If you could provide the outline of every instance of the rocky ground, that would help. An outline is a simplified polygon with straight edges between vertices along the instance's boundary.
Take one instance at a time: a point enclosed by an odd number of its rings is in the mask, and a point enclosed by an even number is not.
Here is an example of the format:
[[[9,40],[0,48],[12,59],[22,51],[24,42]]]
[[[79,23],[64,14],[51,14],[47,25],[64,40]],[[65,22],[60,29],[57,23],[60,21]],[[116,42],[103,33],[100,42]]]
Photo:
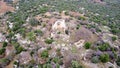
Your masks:
[[[55,7],[52,5],[53,6],[46,4],[41,4],[37,2],[32,2],[36,4],[34,5],[29,8],[24,7],[25,8],[21,10],[22,7],[24,6],[20,6],[20,4],[30,7],[26,5],[26,4],[18,2],[15,7],[13,4],[12,4],[15,9],[15,11],[4,8],[0,8],[1,13],[3,13],[0,17],[0,68],[120,68],[120,42],[119,35],[115,34],[110,31],[112,30],[109,26],[98,23],[95,22],[97,21],[91,21],[91,18],[86,13],[85,15],[85,11],[83,13],[76,11],[69,10],[57,11],[48,10],[48,8]],[[102,0],[92,0],[91,2],[99,3],[99,4],[103,5],[107,4]],[[86,10],[84,9],[86,8],[81,8],[81,10]],[[0,1],[0,3],[6,3],[1,1]],[[1,7],[5,7],[3,4]],[[35,6],[38,6],[39,4],[39,8]],[[36,13],[39,11],[41,13]],[[13,7],[9,7],[7,8],[11,8]],[[98,15],[100,14],[96,14],[94,15]]]

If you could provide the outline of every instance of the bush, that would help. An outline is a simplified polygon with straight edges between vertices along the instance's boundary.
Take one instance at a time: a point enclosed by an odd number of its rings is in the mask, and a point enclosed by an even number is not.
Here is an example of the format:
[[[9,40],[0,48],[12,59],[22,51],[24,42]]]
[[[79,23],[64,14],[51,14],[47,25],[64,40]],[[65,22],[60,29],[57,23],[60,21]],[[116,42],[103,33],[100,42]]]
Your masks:
[[[120,65],[120,57],[118,57],[116,62],[119,67]]]
[[[53,44],[51,43],[55,40],[51,39],[47,39],[46,38],[45,43],[49,44]]]
[[[40,24],[39,21],[35,20],[37,19],[32,18],[32,20],[31,18],[29,22],[31,26],[36,26]]]
[[[48,7],[44,6],[45,7],[41,7],[39,11],[40,13],[44,13],[48,11]]]
[[[114,34],[117,34],[118,32],[118,30],[114,28],[110,31]]]
[[[3,42],[3,47],[5,47],[9,44],[7,42]]]
[[[40,30],[36,30],[34,31],[38,37],[39,35],[42,36],[43,36],[43,32]]]
[[[66,10],[65,15],[69,15],[69,12],[67,11]]]
[[[35,41],[36,37],[35,33],[34,32],[31,32],[27,33],[27,38],[31,41]]]
[[[77,29],[79,29],[81,25],[79,23],[76,28]]]
[[[14,61],[14,65],[18,65],[17,66],[20,64],[16,61]]]
[[[115,41],[117,39],[114,35],[112,38],[112,41]]]
[[[71,68],[83,68],[78,62],[73,60],[71,63]]]
[[[10,60],[6,58],[2,58],[1,60],[0,58],[0,63],[2,63],[2,65],[6,65],[5,66],[9,64],[10,62]]]
[[[45,50],[41,53],[41,57],[44,58],[48,58],[49,55],[47,50]]]
[[[79,20],[85,20],[87,19],[83,16],[79,16],[78,19]]]
[[[107,43],[105,43],[101,45],[97,48],[100,49],[98,50],[105,51],[109,48],[110,48],[109,44]]]
[[[1,55],[5,52],[5,48],[1,48],[0,51],[0,55]]]
[[[101,56],[100,54],[99,60],[104,63],[108,62],[109,60],[109,55],[107,54],[102,54]]]
[[[25,28],[21,28],[17,30],[17,34],[18,33],[22,34],[23,37],[25,35],[25,31],[26,29]]]
[[[97,56],[93,56],[95,57],[92,57],[91,62],[94,63],[98,63],[99,62],[99,58]]]
[[[57,62],[56,67],[56,68],[60,68],[60,66]]]
[[[18,54],[25,50],[23,47],[19,46],[16,50],[16,54]]]
[[[53,62],[56,63],[60,60],[58,59],[60,58],[56,57],[54,59],[53,57]]]
[[[44,63],[43,68],[52,68],[52,65],[50,64],[45,64]]]
[[[86,48],[84,49],[89,49],[91,47],[91,43],[87,42],[86,42],[84,46]]]

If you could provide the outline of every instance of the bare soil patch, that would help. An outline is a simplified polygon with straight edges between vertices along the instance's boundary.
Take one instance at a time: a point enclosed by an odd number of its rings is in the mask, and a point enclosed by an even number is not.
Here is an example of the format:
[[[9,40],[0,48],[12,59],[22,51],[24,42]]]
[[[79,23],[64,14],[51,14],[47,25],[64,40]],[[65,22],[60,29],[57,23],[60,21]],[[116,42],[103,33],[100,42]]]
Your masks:
[[[2,1],[0,1],[0,14],[3,14],[8,11],[13,12],[14,11],[14,7],[12,7],[8,5],[6,5],[8,4]]]

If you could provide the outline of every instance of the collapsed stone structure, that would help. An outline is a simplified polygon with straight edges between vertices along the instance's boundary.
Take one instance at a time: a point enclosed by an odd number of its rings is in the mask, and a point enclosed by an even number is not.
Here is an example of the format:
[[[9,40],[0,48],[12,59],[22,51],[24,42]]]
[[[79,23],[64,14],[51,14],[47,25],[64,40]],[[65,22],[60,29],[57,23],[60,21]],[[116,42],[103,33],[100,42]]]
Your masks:
[[[68,28],[67,27],[65,23],[65,20],[61,19],[59,21],[58,19],[55,23],[54,25],[53,23],[52,30],[55,31],[66,32],[64,31]]]

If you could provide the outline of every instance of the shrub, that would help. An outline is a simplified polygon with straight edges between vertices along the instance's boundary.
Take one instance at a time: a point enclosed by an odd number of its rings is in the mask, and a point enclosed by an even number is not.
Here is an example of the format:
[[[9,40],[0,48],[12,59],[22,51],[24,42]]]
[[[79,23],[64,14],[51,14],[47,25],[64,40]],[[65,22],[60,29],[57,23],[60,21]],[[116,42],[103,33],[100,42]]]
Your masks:
[[[67,11],[66,10],[65,15],[69,15],[69,12]]]
[[[42,36],[43,34],[44,33],[40,30],[36,30],[34,31],[38,37],[39,35]]]
[[[120,65],[120,57],[118,57],[116,62],[119,67]]]
[[[25,28],[21,28],[16,31],[24,36],[25,32]]]
[[[19,46],[16,50],[16,54],[18,54],[25,50],[23,47]]]
[[[104,63],[108,62],[109,60],[109,55],[107,54],[102,54],[101,56],[100,54],[99,60]]]
[[[98,50],[105,51],[109,48],[110,48],[109,44],[107,43],[105,43],[101,45],[97,48],[100,49]]]
[[[79,23],[76,28],[77,29],[79,29],[81,25]]]
[[[6,38],[11,38],[15,35],[14,34],[13,32],[10,32],[9,35],[8,34]]]
[[[60,66],[57,62],[56,67],[56,68],[60,68]]]
[[[35,33],[34,32],[31,32],[27,33],[27,38],[31,41],[35,41],[36,37]]]
[[[2,63],[2,65],[6,65],[5,66],[9,64],[10,62],[10,60],[6,58],[2,58],[1,60],[0,58],[0,63]]]
[[[45,64],[44,63],[43,68],[52,68],[52,65],[50,64]]]
[[[69,31],[67,30],[65,30],[65,34],[69,35]]]
[[[48,50],[51,50],[52,48],[50,46],[46,49]]]
[[[87,42],[86,42],[84,46],[86,48],[84,49],[89,49],[91,47],[91,43]]]
[[[14,61],[14,65],[18,65],[20,64],[16,61]]]
[[[87,19],[83,16],[79,16],[78,19],[79,20],[85,20]]]
[[[16,48],[16,54],[18,54],[22,52],[22,51],[26,51],[25,50],[22,46],[21,47],[19,43],[13,42],[12,45],[13,43],[15,50]]]
[[[48,58],[49,55],[47,50],[45,50],[41,53],[41,57],[46,58]]]
[[[53,44],[51,43],[55,40],[51,39],[47,39],[46,38],[45,43],[49,44]]]
[[[5,47],[9,44],[7,42],[3,42],[3,47]]]
[[[73,60],[71,63],[71,68],[83,68],[78,62]]]
[[[118,30],[114,28],[110,31],[114,34],[118,33]]]
[[[42,68],[42,64],[38,64],[38,68]]]
[[[1,55],[5,52],[5,48],[1,48],[0,51],[0,55]]]
[[[99,58],[97,56],[93,56],[95,57],[92,57],[91,62],[94,63],[98,63],[99,62]]]
[[[44,13],[48,11],[48,7],[44,6],[45,7],[41,7],[39,11],[40,13]]]
[[[31,51],[30,53],[31,57],[34,53],[34,51]]]
[[[114,35],[112,38],[112,41],[115,41],[117,39]]]
[[[53,62],[56,63],[60,60],[58,59],[60,58],[56,57],[54,59],[53,57]]]
[[[61,58],[58,62],[59,65],[63,65],[63,60]]]
[[[13,46],[14,44],[14,48],[16,49],[21,45],[19,43],[13,42],[12,43]]]
[[[37,19],[32,18],[32,20],[31,18],[29,22],[31,26],[36,26],[40,24],[39,21],[35,20]]]

